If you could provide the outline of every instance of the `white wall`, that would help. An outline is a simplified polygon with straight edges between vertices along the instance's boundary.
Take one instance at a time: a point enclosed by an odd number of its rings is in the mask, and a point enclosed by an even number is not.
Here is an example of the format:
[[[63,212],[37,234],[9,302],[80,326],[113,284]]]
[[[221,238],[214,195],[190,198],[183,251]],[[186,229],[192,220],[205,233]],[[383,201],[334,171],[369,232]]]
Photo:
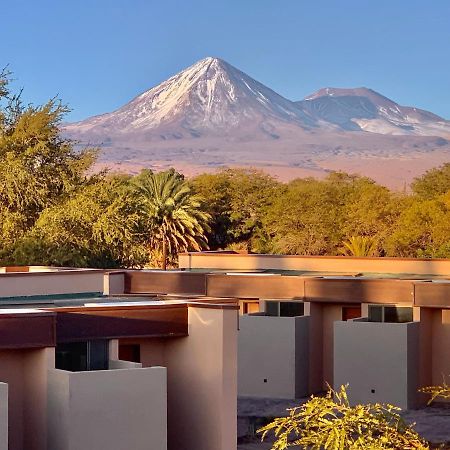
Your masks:
[[[69,372],[56,369],[49,370],[48,401],[48,450],[167,450],[167,377],[166,370],[163,366],[143,369],[130,369],[86,372]]]
[[[416,407],[419,368],[418,363],[419,323],[378,323],[359,321],[334,322],[334,388],[337,389],[343,384],[349,383],[349,396],[352,403],[366,403],[383,402],[395,405],[404,409]]]
[[[0,383],[0,450],[8,450],[8,383]]]
[[[239,323],[238,346],[238,394],[242,396],[275,398],[297,398],[308,394],[309,350],[309,317],[277,317],[244,315],[240,317]]]

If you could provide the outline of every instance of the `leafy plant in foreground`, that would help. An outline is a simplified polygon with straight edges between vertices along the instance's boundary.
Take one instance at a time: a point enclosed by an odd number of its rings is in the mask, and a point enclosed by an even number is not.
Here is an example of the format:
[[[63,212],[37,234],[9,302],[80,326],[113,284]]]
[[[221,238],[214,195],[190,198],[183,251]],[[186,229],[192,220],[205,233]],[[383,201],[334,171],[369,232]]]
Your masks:
[[[406,424],[399,414],[400,409],[392,405],[386,404],[372,404],[351,406],[348,399],[346,386],[341,386],[339,392],[329,389],[325,397],[318,397],[312,396],[309,401],[297,408],[289,409],[289,416],[277,418],[272,422],[258,430],[264,440],[269,433],[274,433],[276,440],[273,445],[272,450],[282,450],[292,447],[313,450],[408,450],[429,450],[428,445],[417,433],[412,426]]]

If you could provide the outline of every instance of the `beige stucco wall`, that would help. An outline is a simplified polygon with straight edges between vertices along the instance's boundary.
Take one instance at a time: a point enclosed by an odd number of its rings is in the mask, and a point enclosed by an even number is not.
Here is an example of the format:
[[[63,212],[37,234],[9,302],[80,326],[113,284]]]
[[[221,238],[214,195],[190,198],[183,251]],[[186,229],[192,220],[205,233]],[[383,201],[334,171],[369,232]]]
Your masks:
[[[415,308],[415,320],[419,321],[420,332],[419,349],[419,379],[418,383],[420,387],[441,384],[444,378],[449,383],[450,371],[450,360],[449,356],[450,340],[450,310],[444,310],[437,308]],[[423,406],[429,400],[429,396],[424,394],[420,394],[419,398]]]
[[[323,352],[322,356],[323,360],[322,364],[323,372],[323,388],[327,388],[327,385],[333,386],[334,368],[334,329],[335,323],[342,320],[342,305],[328,304],[324,304],[322,307],[322,319],[323,341]]]
[[[4,383],[0,383],[0,450],[8,450],[8,384]]]
[[[366,258],[344,257],[318,257],[275,255],[248,255],[211,253],[203,254],[190,253],[179,255],[179,268],[204,268],[234,270],[276,269],[289,270],[347,272],[367,272],[423,274],[450,275],[450,259],[444,260],[426,260],[395,258]]]
[[[189,336],[182,338],[141,340],[141,361],[144,367],[158,364],[167,367],[168,375],[168,450],[236,450],[237,432],[237,325],[238,311],[233,309],[220,309],[189,306]]]
[[[87,372],[70,372],[54,369],[49,371],[48,422],[49,443],[48,450],[123,450],[127,449],[140,450],[167,450],[167,399],[166,370],[163,366],[144,369],[129,369]]]
[[[112,272],[110,273],[105,273],[103,279],[103,291],[104,295],[114,295],[123,294],[125,289],[125,274],[121,272],[116,273]]]
[[[334,322],[334,388],[338,389],[343,384],[349,384],[349,395],[352,403],[363,403],[384,402],[396,405],[404,409],[416,407],[419,369],[419,326],[418,322],[410,323],[374,323],[362,321],[350,321],[346,322]]]
[[[0,350],[0,382],[8,384],[8,431],[9,450],[46,450],[47,441],[46,428],[47,376],[48,369],[54,366],[54,348],[46,349],[22,350]]]
[[[309,359],[309,317],[276,317],[244,315],[239,318],[238,351],[238,394],[242,396],[275,398],[299,398],[308,394]]]
[[[10,273],[0,275],[0,297],[29,296],[58,294],[92,292],[103,292],[103,273],[99,271],[85,272],[32,273],[18,274]]]
[[[112,359],[108,361],[108,367],[110,370],[125,369],[131,369],[142,368],[142,363],[138,363],[134,362],[126,361],[116,359]]]
[[[443,378],[444,376],[449,383],[450,375],[450,356],[449,352],[450,346],[450,310],[441,310],[437,309],[433,310],[432,321],[432,385],[442,384]]]

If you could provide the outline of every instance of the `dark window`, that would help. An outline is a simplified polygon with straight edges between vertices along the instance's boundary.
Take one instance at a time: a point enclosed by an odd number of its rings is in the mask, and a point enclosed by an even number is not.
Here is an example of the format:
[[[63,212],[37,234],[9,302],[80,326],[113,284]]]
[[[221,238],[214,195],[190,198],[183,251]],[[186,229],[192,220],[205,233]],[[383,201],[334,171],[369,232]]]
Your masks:
[[[119,347],[119,360],[129,361],[139,363],[141,362],[140,355],[140,345],[138,344],[121,344]]]
[[[279,302],[273,301],[266,301],[265,304],[265,311],[266,315],[271,316],[279,316]]]
[[[88,370],[107,370],[108,368],[109,351],[108,350],[108,341],[104,340],[97,340],[93,341],[88,341]]]
[[[108,362],[109,356],[108,345],[108,341],[102,340],[96,340],[94,341],[88,341],[73,343],[58,344],[56,348],[55,357],[56,368],[69,371],[79,371],[100,370],[104,370],[108,369]]]
[[[370,322],[400,323],[413,322],[413,309],[409,307],[383,306],[369,305],[369,311],[368,318]]]
[[[369,305],[368,312],[368,318],[370,322],[382,322],[383,320],[383,307],[379,306],[375,306]]]
[[[408,307],[384,307],[384,322],[395,323],[404,323],[413,321],[413,309]]]
[[[301,302],[289,302],[281,301],[283,302],[273,301],[266,301],[265,314],[269,316],[288,317],[304,316],[304,304]]]
[[[300,302],[280,302],[280,316],[283,317],[290,317],[303,316],[304,314],[304,304]]]
[[[69,343],[61,344],[57,345],[55,354],[56,360],[56,368],[69,371],[84,371],[88,370],[87,355],[87,342],[80,342],[76,343]]]

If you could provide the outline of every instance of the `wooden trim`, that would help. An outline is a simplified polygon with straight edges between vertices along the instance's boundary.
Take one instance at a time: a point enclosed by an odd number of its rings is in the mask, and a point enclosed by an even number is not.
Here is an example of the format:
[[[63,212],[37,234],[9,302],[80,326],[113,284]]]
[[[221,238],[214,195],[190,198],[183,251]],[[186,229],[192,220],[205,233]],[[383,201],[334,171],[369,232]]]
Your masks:
[[[409,280],[377,279],[319,279],[308,279],[305,284],[305,301],[314,302],[343,303],[412,303],[414,302],[414,282]]]
[[[0,349],[18,349],[37,348],[54,347],[56,344],[55,314],[46,313],[38,314],[0,314]]]
[[[188,335],[188,309],[187,304],[181,305],[167,305],[156,307],[150,306],[113,308],[109,307],[101,308],[92,308],[86,307],[81,309],[71,308],[62,308],[57,311],[56,326],[57,342],[73,342],[94,339],[107,339],[148,337],[179,337]]]
[[[414,306],[433,308],[443,308],[447,309],[450,308],[450,283],[428,282],[416,282],[414,285]]]
[[[207,280],[207,294],[216,297],[228,297],[245,299],[272,298],[295,298],[301,301],[304,297],[305,289],[305,277],[297,276],[273,275],[242,275],[208,274],[206,278]]]
[[[206,273],[198,273],[178,271],[128,271],[125,275],[125,293],[142,294],[165,294],[206,295]]]

